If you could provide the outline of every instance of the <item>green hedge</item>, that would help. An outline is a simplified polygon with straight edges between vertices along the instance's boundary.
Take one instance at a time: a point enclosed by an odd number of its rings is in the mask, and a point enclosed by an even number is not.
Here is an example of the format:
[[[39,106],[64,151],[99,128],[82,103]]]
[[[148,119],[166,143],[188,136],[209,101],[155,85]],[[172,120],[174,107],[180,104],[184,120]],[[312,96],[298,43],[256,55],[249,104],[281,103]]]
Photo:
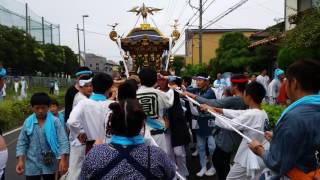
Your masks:
[[[0,102],[0,126],[3,132],[13,129],[22,125],[24,121],[32,112],[32,111],[29,98],[24,100],[20,101],[7,100]],[[55,99],[59,102],[60,106],[60,107],[64,107],[64,93],[59,94],[61,95],[55,96],[49,96],[53,99]]]
[[[262,108],[267,112],[269,119],[270,125],[270,127],[272,130],[280,117],[282,112],[283,112],[285,108],[284,106],[276,105],[271,105],[263,104]]]
[[[0,117],[0,126],[2,130],[2,131],[6,132],[5,131],[12,129],[21,125],[26,117],[27,117],[27,115],[31,114],[31,109],[28,100],[25,100],[21,101],[15,101],[17,102],[9,101],[4,101],[0,103],[0,112],[1,116]]]

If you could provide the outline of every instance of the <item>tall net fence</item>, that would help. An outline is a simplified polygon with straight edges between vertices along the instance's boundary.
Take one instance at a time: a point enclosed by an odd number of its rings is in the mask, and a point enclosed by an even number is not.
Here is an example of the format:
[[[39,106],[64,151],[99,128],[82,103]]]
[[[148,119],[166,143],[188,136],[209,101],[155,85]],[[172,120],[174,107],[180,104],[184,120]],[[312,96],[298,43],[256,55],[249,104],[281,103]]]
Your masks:
[[[33,37],[39,42],[45,44],[49,43],[53,44],[60,45],[60,26],[47,21],[45,18],[38,15],[29,8],[27,4],[24,4],[14,0],[0,0],[0,24],[11,27],[15,27],[25,31]]]

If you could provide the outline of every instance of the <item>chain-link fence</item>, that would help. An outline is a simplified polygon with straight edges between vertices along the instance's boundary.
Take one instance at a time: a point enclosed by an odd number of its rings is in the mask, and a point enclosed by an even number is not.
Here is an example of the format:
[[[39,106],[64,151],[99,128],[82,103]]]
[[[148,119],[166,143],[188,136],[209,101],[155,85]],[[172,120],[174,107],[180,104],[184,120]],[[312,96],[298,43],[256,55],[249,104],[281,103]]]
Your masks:
[[[29,87],[50,87],[50,83],[57,80],[58,82],[59,87],[68,87],[74,84],[75,82],[75,80],[74,79],[64,78],[46,77],[28,76],[26,76],[22,77],[26,80]],[[18,81],[19,81],[23,78],[21,77],[7,76],[6,79],[6,84],[7,88],[13,88],[15,80]]]
[[[53,44],[60,45],[60,27],[45,20],[45,18],[38,15],[29,8],[27,4],[24,4],[14,0],[0,0],[0,24],[11,27],[15,27],[23,30],[27,32],[39,42],[44,44],[49,43]]]

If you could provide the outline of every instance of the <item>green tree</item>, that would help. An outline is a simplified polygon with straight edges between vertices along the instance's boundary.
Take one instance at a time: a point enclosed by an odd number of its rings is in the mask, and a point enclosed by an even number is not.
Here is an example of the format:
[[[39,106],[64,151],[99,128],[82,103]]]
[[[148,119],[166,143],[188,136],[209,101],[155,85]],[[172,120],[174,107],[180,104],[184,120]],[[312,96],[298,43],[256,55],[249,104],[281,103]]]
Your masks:
[[[23,31],[16,28],[12,28],[5,26],[0,25],[0,60],[7,69],[12,69],[19,75],[34,75],[38,71],[42,72],[47,75],[51,75],[63,72],[70,75],[74,73],[75,69],[79,66],[76,55],[74,53],[69,47],[65,46],[59,46],[52,44],[41,45],[33,38],[28,34]]]
[[[57,46],[53,44],[46,44],[41,46],[42,50],[43,50],[45,55],[43,65],[44,65],[42,70],[40,71],[42,72],[48,76],[48,75],[52,75],[55,73],[59,73],[63,72],[63,68],[65,60],[65,57],[64,50],[61,46]]]
[[[279,51],[277,58],[278,65],[282,68],[286,69],[290,64],[297,60],[302,59],[320,59],[320,10],[317,8],[311,9],[307,11],[298,19],[296,27],[290,31],[287,32],[282,42],[281,48]]]
[[[174,69],[177,76],[179,76],[181,74],[181,70],[183,67],[185,63],[185,61],[184,57],[178,56],[179,57],[174,57],[174,61],[172,65]]]
[[[219,47],[216,51],[217,57],[210,60],[209,67],[212,68],[212,75],[216,74],[218,72],[230,71],[233,72],[240,72],[254,60],[251,53],[248,48],[249,43],[249,39],[241,33],[239,32],[230,32],[232,33],[227,33],[223,35],[219,42]]]
[[[209,73],[208,66],[205,64],[199,64],[193,65],[189,64],[184,68],[186,69],[182,72],[181,73],[182,76],[194,76],[200,73]]]
[[[76,55],[72,50],[72,49],[67,46],[62,46],[62,47],[64,51],[65,58],[64,58],[65,60],[63,68],[63,72],[68,75],[74,75],[75,72],[79,66],[78,59]]]
[[[298,21],[298,23],[294,29],[290,31],[287,32],[285,37],[283,46],[287,48],[311,48],[320,47],[320,9],[316,8],[315,9],[311,9],[306,11],[301,17]]]
[[[293,63],[297,60],[302,59],[306,60],[311,59],[320,59],[320,47],[316,48],[291,48],[283,47],[285,48],[281,48],[278,54],[277,58],[278,66],[281,68],[286,69],[289,65]]]
[[[35,53],[35,51],[38,47],[38,43],[29,35],[23,31],[16,28],[11,28],[4,26],[0,26],[0,61],[2,61],[5,67],[13,69],[21,74],[34,74],[38,68],[33,65],[38,64],[39,58],[39,54]]]
[[[277,53],[279,47],[273,44],[268,44],[260,46],[259,46],[254,49],[252,53],[253,53],[253,59],[251,63],[250,64],[249,68],[251,72],[258,72],[268,67],[268,64],[272,63],[275,60]]]

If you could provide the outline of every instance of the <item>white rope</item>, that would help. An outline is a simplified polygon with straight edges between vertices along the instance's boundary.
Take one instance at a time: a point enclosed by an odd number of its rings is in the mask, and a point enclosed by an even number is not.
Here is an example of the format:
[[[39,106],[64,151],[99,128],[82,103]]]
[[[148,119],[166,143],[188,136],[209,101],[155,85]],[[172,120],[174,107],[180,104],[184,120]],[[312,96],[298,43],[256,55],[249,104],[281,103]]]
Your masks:
[[[126,77],[129,78],[129,74],[127,65],[124,59],[124,52],[121,46],[121,42],[119,37],[117,40],[117,45],[120,52],[120,55],[122,59],[123,65],[124,63]]]
[[[165,71],[167,71],[169,66],[170,57],[172,53],[172,49],[173,39],[171,36],[169,39],[169,50],[168,51],[166,64]]]
[[[241,136],[247,140],[249,142],[253,141],[249,138],[249,137],[245,135],[235,128],[227,121],[226,120],[225,118],[219,118],[219,120],[232,129],[236,132]],[[200,107],[200,103],[199,103],[190,97],[186,95],[186,98],[191,102],[196,105]],[[209,113],[216,117],[215,115],[216,113],[211,112],[213,111],[208,110]],[[182,91],[175,89],[175,91],[181,94],[182,92]]]
[[[223,119],[219,118],[217,119],[219,120],[224,124],[231,128],[232,129],[241,136],[246,139],[249,143],[253,141],[247,136],[242,133],[234,127],[227,121]],[[214,116],[215,116],[213,112],[209,110],[207,111]]]
[[[211,114],[213,114],[213,116],[218,117],[224,119],[228,121],[230,121],[234,124],[239,125],[246,128],[256,132],[260,134],[264,135],[264,132],[253,128],[251,127],[240,123],[226,117],[217,113],[211,111]],[[190,101],[198,106],[200,106],[200,103],[199,103],[193,99],[188,96],[189,97],[187,97],[189,101]],[[182,92],[180,90],[176,90],[177,92],[181,94]]]
[[[216,117],[223,119],[224,119],[233,123],[234,124],[239,125],[246,128],[256,132],[260,134],[264,135],[264,132],[253,128],[248,126],[235,121],[224,116],[217,113],[211,111],[211,114]]]

